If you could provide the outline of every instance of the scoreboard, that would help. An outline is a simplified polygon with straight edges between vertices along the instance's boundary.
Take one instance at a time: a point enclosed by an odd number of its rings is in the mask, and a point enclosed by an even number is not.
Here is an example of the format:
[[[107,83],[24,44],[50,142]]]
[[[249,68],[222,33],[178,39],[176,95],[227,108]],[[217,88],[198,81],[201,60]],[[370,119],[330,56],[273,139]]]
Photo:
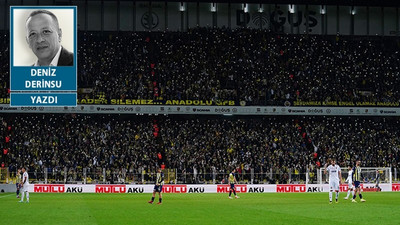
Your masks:
[[[77,106],[77,6],[10,6],[10,106],[29,106],[52,107]]]

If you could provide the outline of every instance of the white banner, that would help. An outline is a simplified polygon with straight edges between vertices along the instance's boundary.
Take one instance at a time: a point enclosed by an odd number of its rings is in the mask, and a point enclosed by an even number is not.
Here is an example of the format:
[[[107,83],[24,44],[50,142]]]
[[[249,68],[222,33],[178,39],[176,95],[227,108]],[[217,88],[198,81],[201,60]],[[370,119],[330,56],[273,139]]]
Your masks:
[[[28,189],[30,192],[45,193],[133,193],[131,194],[140,193],[152,193],[153,191],[154,185],[115,185],[93,184],[89,184],[85,185],[81,184],[31,184]],[[276,185],[272,184],[262,184],[256,185],[238,184],[240,185],[235,185],[237,193],[294,193],[317,192],[329,192],[329,184],[311,184],[307,185],[303,184],[280,184]],[[163,193],[175,193],[179,194],[194,193],[229,193],[229,185],[205,185],[197,184],[199,185],[174,184],[172,185],[163,185]],[[380,184],[381,191],[387,192],[394,191],[400,191],[400,184]],[[363,192],[376,192],[375,184],[362,184],[361,187]],[[348,188],[348,185],[340,185],[340,192],[347,192]]]
[[[124,106],[118,105],[80,105],[77,107],[11,107],[6,104],[0,104],[0,113],[66,113],[111,114],[184,114],[191,115],[195,114],[210,115],[224,115],[228,116],[235,115],[291,115],[330,116],[400,116],[400,108],[366,107],[321,107],[271,106],[258,107],[256,106],[170,106],[140,105],[128,105]]]

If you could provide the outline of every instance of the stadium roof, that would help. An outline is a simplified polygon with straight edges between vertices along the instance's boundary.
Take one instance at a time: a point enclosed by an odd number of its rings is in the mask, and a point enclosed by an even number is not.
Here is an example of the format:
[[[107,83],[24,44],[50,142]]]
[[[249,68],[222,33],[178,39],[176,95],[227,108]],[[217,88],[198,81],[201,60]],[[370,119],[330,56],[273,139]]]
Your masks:
[[[175,0],[169,1],[157,1],[157,0],[153,2],[202,2],[209,3],[213,2],[218,3],[228,3],[226,2],[235,3],[252,3],[275,4],[298,4],[321,5],[333,5],[364,6],[385,6],[387,7],[400,6],[400,0],[223,0],[201,1],[190,0],[182,1]],[[61,2],[66,2],[67,0],[57,0]],[[102,0],[105,1],[119,1],[117,0]],[[132,0],[118,0],[121,1],[134,1]],[[69,0],[71,2],[74,2],[74,0]],[[87,1],[93,1],[89,0]],[[97,1],[99,0],[94,0]]]

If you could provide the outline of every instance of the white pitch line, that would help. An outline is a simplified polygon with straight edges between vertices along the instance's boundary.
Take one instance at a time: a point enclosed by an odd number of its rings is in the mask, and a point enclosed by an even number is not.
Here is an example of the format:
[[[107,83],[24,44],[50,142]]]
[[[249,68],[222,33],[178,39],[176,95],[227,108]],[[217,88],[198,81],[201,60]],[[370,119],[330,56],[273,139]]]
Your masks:
[[[2,198],[14,195],[15,194],[8,194],[10,195],[0,196],[0,198]]]

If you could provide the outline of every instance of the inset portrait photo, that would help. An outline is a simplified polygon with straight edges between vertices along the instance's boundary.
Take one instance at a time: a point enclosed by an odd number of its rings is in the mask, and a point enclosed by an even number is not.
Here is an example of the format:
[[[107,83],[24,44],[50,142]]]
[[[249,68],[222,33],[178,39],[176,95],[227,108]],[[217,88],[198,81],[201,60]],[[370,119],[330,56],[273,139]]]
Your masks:
[[[74,66],[74,61],[75,40],[74,37],[76,30],[74,22],[74,9],[71,8],[37,7],[12,8],[11,19],[11,29],[10,29],[12,41],[12,57],[13,62],[12,66]]]

